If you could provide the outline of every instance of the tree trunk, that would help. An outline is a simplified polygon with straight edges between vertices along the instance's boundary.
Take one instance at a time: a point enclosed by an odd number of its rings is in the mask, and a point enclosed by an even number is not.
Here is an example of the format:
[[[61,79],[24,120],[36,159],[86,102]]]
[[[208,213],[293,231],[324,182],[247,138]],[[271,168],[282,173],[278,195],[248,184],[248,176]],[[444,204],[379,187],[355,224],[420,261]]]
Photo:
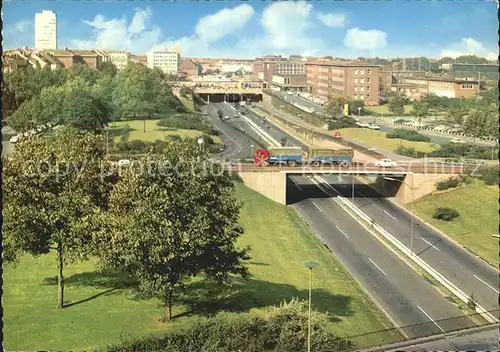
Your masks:
[[[64,286],[63,265],[63,253],[62,242],[58,242],[57,249],[58,271],[58,309],[60,309],[64,308]]]
[[[174,290],[170,289],[166,292],[165,301],[165,305],[164,318],[164,322],[170,321],[172,318],[172,301],[173,291]]]

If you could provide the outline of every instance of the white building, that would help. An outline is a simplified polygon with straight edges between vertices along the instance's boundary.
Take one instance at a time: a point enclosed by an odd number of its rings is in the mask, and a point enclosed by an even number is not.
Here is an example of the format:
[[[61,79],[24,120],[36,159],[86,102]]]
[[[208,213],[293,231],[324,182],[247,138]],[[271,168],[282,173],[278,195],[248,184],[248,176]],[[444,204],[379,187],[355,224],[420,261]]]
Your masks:
[[[176,52],[162,51],[155,51],[147,53],[147,59],[148,67],[152,68],[157,67],[161,70],[166,74],[176,74],[179,72],[181,59],[180,54]]]
[[[43,13],[35,13],[35,49],[57,49],[57,21],[56,14],[49,10],[43,10]]]

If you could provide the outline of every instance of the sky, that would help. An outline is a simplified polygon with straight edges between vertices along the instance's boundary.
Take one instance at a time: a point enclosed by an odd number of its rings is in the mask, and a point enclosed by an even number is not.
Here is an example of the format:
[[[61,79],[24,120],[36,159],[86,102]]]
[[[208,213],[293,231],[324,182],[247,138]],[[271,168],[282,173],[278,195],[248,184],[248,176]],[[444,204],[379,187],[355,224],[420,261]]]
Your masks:
[[[261,1],[257,0],[239,1],[129,1],[125,2],[79,1],[8,0],[3,6],[3,49],[34,46],[34,13],[52,9],[58,17],[58,48],[84,49],[99,48],[113,50],[126,50],[136,53],[145,53],[151,50],[163,50],[176,43],[181,46],[182,56],[190,57],[237,58],[252,58],[266,54],[327,56],[351,58],[360,57],[407,57],[424,56],[432,58],[470,54],[496,59],[498,55],[498,28],[497,5],[493,0],[459,2],[442,0],[416,1],[401,0],[387,1]]]

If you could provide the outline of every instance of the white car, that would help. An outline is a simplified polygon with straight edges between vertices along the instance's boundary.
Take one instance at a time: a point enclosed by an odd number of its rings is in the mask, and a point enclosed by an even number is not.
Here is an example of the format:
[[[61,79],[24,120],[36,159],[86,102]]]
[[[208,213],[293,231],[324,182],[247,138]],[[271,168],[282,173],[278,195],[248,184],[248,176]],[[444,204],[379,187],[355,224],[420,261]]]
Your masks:
[[[382,159],[378,161],[373,165],[380,167],[387,167],[389,168],[396,167],[396,163],[394,162],[390,159]]]
[[[368,123],[360,122],[356,122],[356,124],[360,127],[369,127],[369,124]]]
[[[228,120],[231,118],[229,116],[225,116],[224,115],[223,120]]]
[[[460,144],[464,144],[467,142],[463,140],[458,138],[455,138],[450,141],[451,143]]]
[[[380,125],[375,124],[371,124],[370,126],[369,124],[369,128],[375,130],[379,130],[381,129]]]

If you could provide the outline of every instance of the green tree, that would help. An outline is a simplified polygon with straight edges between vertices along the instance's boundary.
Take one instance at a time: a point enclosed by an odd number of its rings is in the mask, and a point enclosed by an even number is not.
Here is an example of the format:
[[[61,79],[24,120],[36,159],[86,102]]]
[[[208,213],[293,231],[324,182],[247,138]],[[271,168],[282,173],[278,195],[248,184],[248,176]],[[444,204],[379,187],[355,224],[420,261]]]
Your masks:
[[[328,98],[328,102],[325,107],[324,110],[327,115],[335,119],[339,119],[343,114],[344,106],[347,102],[346,98],[341,96],[335,97],[337,96],[331,96]]]
[[[114,78],[117,73],[117,68],[112,62],[106,61],[108,62],[104,62],[100,65],[99,70],[100,71],[105,75]]]
[[[412,113],[416,118],[417,116],[420,125],[422,118],[426,118],[429,114],[429,106],[427,102],[423,101],[414,101],[412,105]]]
[[[354,100],[349,102],[349,110],[351,114],[359,115],[358,114],[358,108],[361,108],[359,112],[360,113],[362,114],[364,112],[364,108],[365,104],[363,100]]]
[[[498,117],[499,119],[498,109],[495,104],[489,105],[471,109],[469,113],[464,122],[464,127],[468,134],[474,137],[474,143],[476,138],[482,138],[490,136],[498,136]]]
[[[4,259],[16,262],[22,252],[37,256],[55,251],[57,260],[58,308],[64,308],[64,266],[69,263],[85,259],[91,251],[91,235],[98,223],[94,220],[101,210],[106,206],[109,187],[101,176],[101,164],[104,154],[104,143],[100,136],[89,134],[80,134],[72,128],[63,128],[52,138],[33,137],[18,143],[11,156],[3,159],[4,215],[3,229],[4,237]]]
[[[405,98],[399,95],[395,96],[390,98],[388,104],[388,108],[394,115],[399,116],[403,115],[404,112]]]
[[[464,55],[457,57],[455,60],[456,63],[473,64],[487,64],[488,62],[486,58],[480,57],[473,55]]]
[[[141,163],[148,168],[141,171],[133,168],[126,169],[112,191],[109,210],[103,219],[104,230],[96,235],[98,254],[105,267],[123,268],[138,278],[140,289],[145,293],[160,295],[165,305],[164,321],[172,318],[173,291],[178,286],[182,286],[185,279],[204,273],[209,278],[225,283],[231,273],[246,277],[250,274],[241,261],[248,258],[248,248],[238,249],[235,244],[244,231],[238,225],[239,207],[234,196],[234,186],[230,175],[221,171],[221,165],[210,161],[194,140],[166,144],[163,159],[144,158]]]

